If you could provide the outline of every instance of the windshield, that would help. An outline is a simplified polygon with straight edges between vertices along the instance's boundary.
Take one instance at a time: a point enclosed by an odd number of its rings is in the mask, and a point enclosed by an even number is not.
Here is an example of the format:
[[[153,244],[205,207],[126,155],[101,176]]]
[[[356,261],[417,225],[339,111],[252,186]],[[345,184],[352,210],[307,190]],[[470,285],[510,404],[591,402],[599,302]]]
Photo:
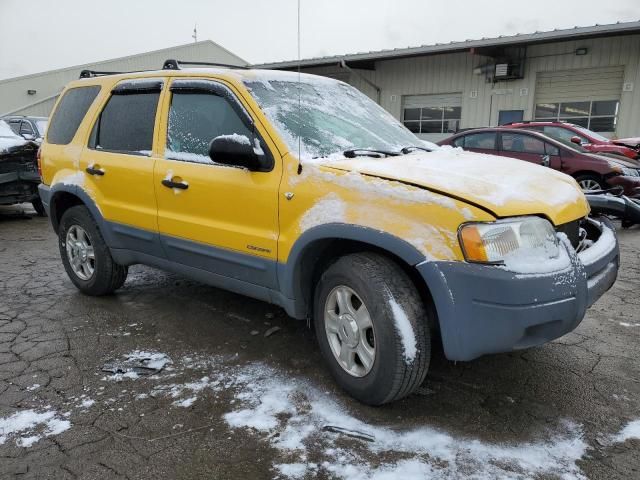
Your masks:
[[[21,138],[13,132],[13,131],[5,121],[1,120],[0,121],[0,137],[17,138],[15,137]]]
[[[43,137],[45,136],[48,123],[48,121],[46,120],[37,120],[36,123],[37,129],[39,133],[40,136]]]
[[[324,157],[351,149],[371,149],[398,152],[404,147],[415,146],[436,150],[437,146],[419,139],[382,108],[356,89],[344,83],[322,77],[303,76],[299,85],[295,75],[286,78],[252,79],[245,80],[245,84],[267,116],[275,126],[292,152],[298,152],[298,137],[300,137],[301,156],[308,158]]]
[[[595,132],[585,128],[578,125],[573,125],[573,127],[584,135],[589,136],[592,138],[602,142],[609,143],[610,141],[611,140]]]

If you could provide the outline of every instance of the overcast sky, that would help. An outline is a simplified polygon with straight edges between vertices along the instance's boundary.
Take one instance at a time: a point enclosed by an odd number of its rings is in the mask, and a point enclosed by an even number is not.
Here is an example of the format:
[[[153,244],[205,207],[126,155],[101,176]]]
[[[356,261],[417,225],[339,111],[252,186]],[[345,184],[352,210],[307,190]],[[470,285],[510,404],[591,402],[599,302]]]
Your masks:
[[[4,78],[128,55],[190,42],[196,22],[199,40],[212,39],[251,63],[293,59],[297,57],[296,37],[297,0],[106,0],[0,0],[0,78]],[[412,46],[567,27],[640,20],[640,0],[485,0],[480,1],[390,0],[302,0],[302,57],[308,57]]]

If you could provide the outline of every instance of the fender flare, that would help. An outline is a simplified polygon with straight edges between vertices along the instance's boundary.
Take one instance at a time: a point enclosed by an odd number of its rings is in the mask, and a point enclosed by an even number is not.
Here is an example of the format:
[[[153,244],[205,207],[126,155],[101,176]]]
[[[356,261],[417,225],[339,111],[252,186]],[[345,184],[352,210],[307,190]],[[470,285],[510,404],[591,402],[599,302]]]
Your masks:
[[[96,203],[86,191],[77,185],[72,185],[61,183],[57,183],[49,189],[47,201],[43,197],[43,202],[48,205],[51,222],[54,229],[57,233],[58,225],[56,219],[57,215],[53,208],[55,203],[55,197],[61,193],[68,193],[78,198],[89,210],[98,225],[103,236],[108,233],[108,229],[104,229],[104,219]],[[42,189],[40,191],[41,197],[43,196]]]
[[[278,263],[278,279],[280,291],[284,297],[293,300],[295,307],[296,317],[303,318],[306,314],[306,308],[302,280],[302,264],[305,257],[317,242],[325,240],[350,240],[365,243],[389,252],[403,260],[407,264],[413,266],[425,261],[426,257],[407,241],[386,232],[362,226],[338,223],[331,223],[314,227],[304,232],[295,242],[285,263]]]

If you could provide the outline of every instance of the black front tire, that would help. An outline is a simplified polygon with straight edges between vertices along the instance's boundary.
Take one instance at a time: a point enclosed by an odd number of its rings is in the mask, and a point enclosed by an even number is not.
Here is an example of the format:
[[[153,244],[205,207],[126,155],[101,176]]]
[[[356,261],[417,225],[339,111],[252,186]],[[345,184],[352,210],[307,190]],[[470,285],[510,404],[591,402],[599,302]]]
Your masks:
[[[382,255],[367,252],[348,255],[340,258],[323,273],[316,287],[314,302],[314,319],[315,329],[321,352],[332,375],[340,386],[357,400],[370,405],[380,405],[400,399],[410,394],[422,384],[427,374],[431,351],[431,342],[427,312],[419,294],[410,278],[397,263]],[[372,369],[363,377],[356,377],[345,370],[340,364],[332,350],[325,327],[325,308],[327,300],[332,291],[344,285],[354,291],[366,306],[373,324],[376,354]],[[405,339],[408,319],[415,340],[415,355],[408,356],[397,318],[398,308],[404,312]]]
[[[47,216],[46,211],[41,199],[37,198],[31,202],[33,207],[36,212],[37,216],[41,217],[45,217]]]
[[[72,207],[65,211],[61,218],[58,232],[60,253],[66,271],[70,279],[81,292],[93,296],[101,296],[111,294],[123,285],[127,276],[128,268],[118,264],[114,261],[97,225],[89,210],[84,206],[80,205]],[[68,230],[75,225],[81,227],[88,235],[94,250],[95,260],[94,271],[91,277],[86,280],[81,278],[74,272],[67,254],[66,241]]]

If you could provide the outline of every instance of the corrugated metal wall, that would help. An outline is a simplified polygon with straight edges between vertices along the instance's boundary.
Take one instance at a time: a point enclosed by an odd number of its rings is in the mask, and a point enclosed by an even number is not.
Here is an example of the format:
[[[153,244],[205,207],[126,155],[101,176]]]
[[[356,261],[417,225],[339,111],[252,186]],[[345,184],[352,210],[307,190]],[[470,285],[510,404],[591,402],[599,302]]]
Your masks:
[[[551,43],[528,47],[524,79],[520,80],[487,83],[484,75],[475,75],[473,69],[488,60],[468,53],[455,53],[405,59],[377,61],[375,70],[359,70],[357,71],[381,88],[381,105],[397,118],[401,120],[402,98],[409,95],[448,94],[462,91],[462,117],[461,128],[465,128],[497,125],[499,110],[524,110],[524,119],[531,119],[533,115],[537,74],[547,72],[605,67],[620,67],[623,72],[623,84],[633,83],[633,91],[620,91],[621,104],[615,137],[640,136],[640,35],[630,35]],[[375,100],[376,91],[355,75],[351,74],[348,81]],[[337,66],[331,67],[304,68],[305,72],[327,75],[345,71]],[[578,48],[588,48],[587,55],[577,56],[574,51]],[[447,135],[434,135],[432,139],[436,140]]]
[[[240,65],[246,65],[247,62],[215,43],[209,40],[132,56],[85,65],[4,80],[0,80],[0,115],[11,113],[29,115],[48,116],[53,105],[54,101],[47,101],[48,98],[59,93],[67,83],[78,78],[80,71],[84,69],[90,69],[112,71],[128,71],[158,69],[162,67],[164,61],[169,58],[196,61],[207,61]],[[28,95],[27,90],[36,90],[36,95]]]

